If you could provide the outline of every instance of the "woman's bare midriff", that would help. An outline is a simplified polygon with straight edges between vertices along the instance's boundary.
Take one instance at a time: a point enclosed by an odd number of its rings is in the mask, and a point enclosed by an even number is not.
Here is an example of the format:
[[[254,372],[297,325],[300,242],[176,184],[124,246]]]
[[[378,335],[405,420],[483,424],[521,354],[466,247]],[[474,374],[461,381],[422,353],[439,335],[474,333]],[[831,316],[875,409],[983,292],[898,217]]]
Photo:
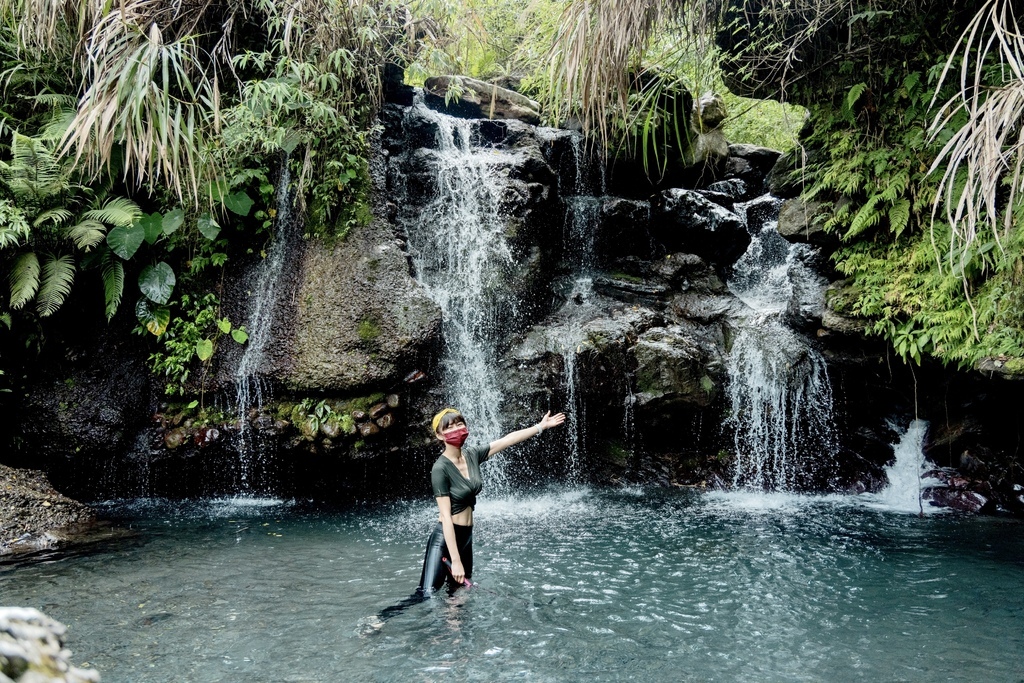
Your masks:
[[[472,508],[468,508],[456,514],[452,515],[452,520],[454,524],[462,526],[472,526],[473,522],[473,512]]]

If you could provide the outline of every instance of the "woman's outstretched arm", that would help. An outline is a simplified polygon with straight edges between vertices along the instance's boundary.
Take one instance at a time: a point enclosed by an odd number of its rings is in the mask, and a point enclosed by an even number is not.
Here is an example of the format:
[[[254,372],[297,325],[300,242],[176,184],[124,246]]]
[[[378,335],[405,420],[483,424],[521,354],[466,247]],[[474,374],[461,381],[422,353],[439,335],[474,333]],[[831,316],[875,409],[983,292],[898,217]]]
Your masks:
[[[491,442],[489,447],[488,456],[492,456],[511,446],[522,442],[532,437],[540,435],[546,429],[559,426],[565,421],[565,416],[563,412],[552,416],[549,410],[536,425],[515,431],[508,434],[495,441]]]

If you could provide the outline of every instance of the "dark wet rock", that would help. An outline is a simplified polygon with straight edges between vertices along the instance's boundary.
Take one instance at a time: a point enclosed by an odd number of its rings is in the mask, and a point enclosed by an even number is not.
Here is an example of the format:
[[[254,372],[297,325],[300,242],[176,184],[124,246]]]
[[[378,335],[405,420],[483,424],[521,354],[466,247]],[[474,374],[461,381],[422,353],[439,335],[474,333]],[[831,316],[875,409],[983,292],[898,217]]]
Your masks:
[[[414,97],[414,88],[405,84],[404,73],[404,67],[388,61],[383,67],[381,74],[381,89],[384,102],[405,106],[412,106]]]
[[[354,421],[358,423],[361,422],[365,422],[370,419],[366,412],[362,410],[354,410],[351,414]]]
[[[805,242],[821,246],[837,244],[836,238],[825,231],[824,226],[827,215],[821,202],[807,202],[799,198],[793,198],[783,202],[779,213],[778,224],[778,232],[788,240],[796,242]]]
[[[705,198],[729,211],[734,211],[736,202],[735,198],[728,194],[706,190],[700,189],[696,190],[696,191]]]
[[[20,419],[11,422],[10,427],[18,429],[23,453],[30,454],[30,460],[24,463],[11,457],[16,454],[0,454],[6,464],[27,465],[48,469],[53,465],[67,469],[67,458],[99,457],[131,447],[138,431],[150,423],[153,411],[150,396],[152,386],[146,360],[149,353],[146,342],[125,329],[112,326],[95,330],[76,330],[76,335],[60,358],[42,357],[36,362],[43,375],[36,377],[17,407]]]
[[[221,431],[215,427],[202,427],[196,430],[193,439],[195,445],[201,448],[206,447],[220,440],[221,436]]]
[[[646,282],[631,278],[599,276],[594,278],[593,283],[594,290],[600,293],[622,301],[633,303],[643,302],[649,305],[656,305],[659,297],[667,293],[668,287],[662,284]]]
[[[613,197],[605,199],[601,207],[600,228],[596,242],[596,248],[599,254],[606,254],[618,257],[633,255],[642,258],[651,258],[656,250],[650,231],[651,219],[651,205],[649,201]]]
[[[1024,379],[1024,359],[1004,356],[986,358],[979,360],[975,366],[976,370],[991,378],[1010,380],[1020,380]]]
[[[368,412],[370,419],[376,420],[388,412],[389,408],[387,404],[383,402],[374,405],[370,408]]]
[[[821,324],[823,329],[827,331],[847,335],[862,336],[866,330],[867,324],[865,320],[841,315],[827,308],[822,312],[821,319]]]
[[[803,189],[803,181],[802,174],[798,166],[799,150],[791,150],[780,156],[765,178],[765,189],[778,197],[786,199],[797,197]]]
[[[661,204],[657,220],[652,226],[655,239],[661,242],[668,252],[684,252],[696,254],[715,265],[730,265],[746,250],[751,240],[745,225],[738,215],[713,203],[695,191],[674,188],[661,193]]]
[[[391,427],[395,422],[394,416],[390,413],[386,413],[375,419],[375,423],[382,429],[387,429]]]
[[[185,443],[188,438],[188,432],[186,428],[182,427],[179,427],[166,432],[163,438],[164,445],[169,449],[176,449]]]
[[[356,425],[360,436],[366,438],[379,433],[380,429],[377,424],[370,422],[363,422]]]
[[[45,474],[37,470],[15,469],[0,464],[0,555],[54,548],[63,545],[94,532],[95,515],[90,508],[61,494],[53,488]]]
[[[707,192],[724,195],[734,200],[739,200],[745,197],[748,192],[748,186],[746,182],[738,177],[732,179],[719,181],[711,184],[706,188]]]
[[[474,119],[516,119],[533,124],[540,124],[540,104],[517,92],[465,76],[438,76],[429,78],[424,83],[425,100],[428,106],[451,115]],[[454,91],[455,98],[448,98],[450,90]]]
[[[328,421],[320,424],[320,432],[329,439],[335,439],[341,435],[342,431],[338,423],[332,421]]]
[[[968,476],[978,479],[985,479],[989,474],[989,469],[985,462],[970,452],[965,450],[960,457],[959,470]]]
[[[849,282],[845,280],[831,283],[826,290],[825,301],[825,306],[821,316],[821,327],[828,332],[861,337],[866,333],[867,321],[863,319],[843,314],[840,309],[846,309],[846,302],[854,297],[854,293]]]
[[[71,664],[72,652],[66,646],[68,630],[63,624],[32,608],[18,607],[0,607],[0,680],[12,683],[97,683],[101,677],[96,670],[78,668]]]
[[[678,318],[706,324],[719,322],[742,315],[745,305],[730,294],[709,292],[703,289],[697,289],[678,293],[670,299],[668,310]]]
[[[761,181],[777,163],[781,156],[781,152],[777,150],[748,144],[730,144],[729,149],[729,156],[735,158],[744,160],[749,164],[756,176],[755,180]]]
[[[640,335],[632,349],[636,364],[637,401],[639,405],[685,403],[706,407],[712,404],[722,388],[720,359],[713,356],[711,351],[681,327],[673,326],[665,328],[653,328]]]
[[[747,197],[757,196],[763,193],[765,188],[765,176],[780,156],[780,152],[766,148],[743,144],[733,144],[728,147],[728,157],[724,163],[723,178],[728,179],[738,179],[744,181],[747,186]]]
[[[989,502],[986,497],[977,492],[956,488],[931,487],[922,490],[922,499],[932,505],[938,507],[944,507],[963,512],[978,513],[982,511]]]
[[[385,402],[390,409],[395,409],[399,407],[401,400],[398,394],[393,393],[389,394],[385,397]]]

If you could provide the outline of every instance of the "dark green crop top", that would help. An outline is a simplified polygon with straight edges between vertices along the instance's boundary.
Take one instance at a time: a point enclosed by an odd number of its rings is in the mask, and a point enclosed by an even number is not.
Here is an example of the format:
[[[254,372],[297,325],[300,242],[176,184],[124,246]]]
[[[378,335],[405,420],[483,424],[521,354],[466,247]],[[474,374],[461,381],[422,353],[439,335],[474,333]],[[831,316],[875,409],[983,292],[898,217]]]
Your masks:
[[[462,451],[467,463],[469,478],[464,477],[454,463],[442,454],[434,464],[431,471],[431,479],[434,498],[448,496],[451,502],[451,513],[455,515],[464,510],[474,508],[477,494],[481,491],[483,483],[479,465],[487,460],[490,447],[489,443],[481,446],[465,447]]]

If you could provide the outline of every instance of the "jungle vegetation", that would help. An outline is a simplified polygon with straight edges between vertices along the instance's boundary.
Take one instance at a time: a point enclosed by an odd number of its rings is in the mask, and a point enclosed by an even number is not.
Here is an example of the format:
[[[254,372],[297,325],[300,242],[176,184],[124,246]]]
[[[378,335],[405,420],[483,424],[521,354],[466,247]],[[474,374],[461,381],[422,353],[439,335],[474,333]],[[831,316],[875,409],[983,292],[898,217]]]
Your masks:
[[[834,266],[848,281],[834,303],[842,312],[863,318],[906,359],[934,358],[968,367],[990,357],[1017,364],[1024,355],[1024,239],[1018,229],[1024,219],[1024,38],[1011,0],[976,2],[833,0],[707,0],[683,3],[660,0],[414,0],[234,0],[185,4],[154,0],[101,3],[61,0],[0,0],[0,350],[39,346],[73,299],[74,315],[126,321],[158,339],[152,366],[168,376],[170,391],[194,357],[207,360],[225,329],[244,344],[244,330],[221,314],[217,297],[220,268],[230,259],[260,253],[272,233],[282,164],[290,167],[290,194],[311,238],[337,239],[369,216],[367,162],[387,64],[403,69],[407,83],[451,72],[514,86],[542,102],[551,125],[575,118],[595,143],[612,155],[630,144],[648,146],[650,127],[672,125],[662,105],[666,91],[723,91],[734,114],[725,128],[730,139],[787,149],[806,200],[819,202],[838,241]]]

